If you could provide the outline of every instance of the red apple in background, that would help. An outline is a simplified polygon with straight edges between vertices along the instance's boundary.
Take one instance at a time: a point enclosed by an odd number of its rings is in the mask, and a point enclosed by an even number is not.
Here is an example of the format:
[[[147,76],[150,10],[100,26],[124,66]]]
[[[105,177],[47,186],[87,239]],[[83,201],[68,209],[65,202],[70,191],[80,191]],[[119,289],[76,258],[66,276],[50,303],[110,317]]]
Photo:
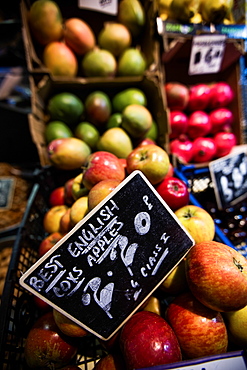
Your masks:
[[[227,107],[233,100],[234,96],[234,92],[229,84],[225,82],[221,81],[216,83],[212,86],[211,85],[210,96],[209,107],[211,110],[223,107]]]
[[[178,209],[175,214],[180,222],[190,234],[196,243],[204,241],[210,241],[214,239],[215,233],[215,227],[214,220],[208,212],[202,208],[194,205],[188,205]]]
[[[207,137],[199,137],[193,141],[192,150],[192,161],[196,163],[201,163],[210,161],[215,157],[216,153],[216,147],[215,140],[211,138]]]
[[[171,111],[170,114],[170,125],[171,133],[169,134],[169,138],[172,139],[173,139],[180,137],[178,136],[187,132],[188,124],[188,118],[186,114],[180,111],[176,111],[178,110],[174,111]]]
[[[236,137],[234,133],[230,132],[219,132],[214,136],[214,140],[216,148],[216,157],[219,158],[224,156],[230,153],[232,149],[237,143]]]
[[[73,359],[77,352],[77,347],[73,341],[68,337],[62,334],[55,323],[52,310],[38,318],[29,332],[25,344],[24,354],[27,365],[31,368],[46,368],[48,363],[51,368],[58,368],[66,365]]]
[[[43,313],[47,312],[52,310],[52,308],[49,304],[39,297],[35,295],[32,297],[34,298],[34,302],[37,308]]]
[[[102,180],[109,179],[113,179],[121,181],[125,178],[125,170],[121,163],[120,163],[118,158],[113,154],[109,152],[103,151],[97,151],[88,156],[88,159],[84,169],[83,176],[83,183],[86,188],[90,190],[95,184]]]
[[[165,177],[166,178],[170,177],[174,175],[174,167],[170,161],[168,171]]]
[[[177,338],[169,324],[160,315],[147,311],[141,311],[134,314],[126,323],[123,327],[120,336],[120,347],[128,370],[154,366],[181,361],[181,350]]]
[[[178,139],[175,139],[170,142],[170,150],[171,154],[173,154],[177,156],[182,163],[188,163],[191,161],[192,157],[192,151],[193,143],[185,136],[181,135]]]
[[[179,110],[181,111],[185,109],[187,105],[189,98],[189,90],[187,86],[181,83],[175,82],[169,82],[165,84],[165,90],[167,102],[168,107],[172,110]]]
[[[198,110],[191,113],[188,119],[188,126],[187,133],[190,138],[194,140],[194,139],[207,135],[211,130],[211,122],[209,116],[206,112]]]
[[[163,199],[173,211],[175,211],[180,208],[188,204],[189,202],[189,193],[187,185],[181,180],[179,178],[173,177],[168,177],[170,178],[165,178],[156,188],[157,191]]]
[[[247,259],[236,250],[222,243],[214,241],[204,241],[193,246],[187,255],[186,260],[186,271],[187,281],[190,289],[193,294],[201,303],[210,308],[221,312],[239,310],[247,305]]]
[[[208,107],[210,95],[210,89],[209,85],[205,84],[197,84],[195,85],[190,87],[189,90],[189,99],[188,103],[187,108],[189,111],[204,110]]]
[[[227,352],[228,342],[228,338],[226,326],[220,312],[211,309],[205,306],[194,297],[192,293],[188,291],[177,296],[168,306],[166,313],[166,318],[173,329],[178,339],[184,359],[192,359],[207,356],[211,356]]]
[[[234,117],[232,111],[227,108],[219,108],[214,110],[209,113],[209,117],[211,122],[211,134],[214,134],[218,132],[228,130],[232,125],[234,121]]]
[[[59,205],[61,205],[65,204],[65,199],[64,195],[65,191],[64,186],[60,186],[51,191],[50,195],[49,196],[49,203],[51,207]]]
[[[165,150],[158,146],[158,145],[153,144],[137,147],[128,155],[127,160],[127,170],[128,174],[129,174],[136,170],[140,170],[147,178],[153,185],[157,184],[162,181],[165,177],[168,171],[170,162],[169,157]]]
[[[38,252],[40,257],[42,256],[54,246],[63,236],[63,234],[59,232],[54,232],[50,234],[42,240],[39,246]]]
[[[72,179],[67,180],[64,185],[64,192],[65,204],[69,206],[73,204],[74,200],[75,200],[72,193],[72,188],[74,180],[74,178],[70,178]]]
[[[119,180],[110,179],[106,179],[99,182],[92,187],[89,192],[88,197],[88,209],[91,210],[97,205],[108,195],[121,183]]]
[[[138,144],[138,146],[140,146],[152,144],[156,144],[152,139],[148,138],[143,138]]]

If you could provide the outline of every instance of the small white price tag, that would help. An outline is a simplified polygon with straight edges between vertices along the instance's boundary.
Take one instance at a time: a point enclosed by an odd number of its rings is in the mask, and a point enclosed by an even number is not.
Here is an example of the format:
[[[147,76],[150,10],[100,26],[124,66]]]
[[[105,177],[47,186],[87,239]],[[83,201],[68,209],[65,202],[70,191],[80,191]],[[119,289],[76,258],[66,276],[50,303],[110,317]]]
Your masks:
[[[112,15],[116,15],[118,11],[118,4],[117,0],[78,0],[78,4],[79,8],[81,8],[93,10],[99,12],[106,13]]]
[[[192,44],[190,59],[189,70],[189,75],[208,74],[215,73],[219,72],[224,54],[225,48],[226,35],[199,35],[193,37]]]

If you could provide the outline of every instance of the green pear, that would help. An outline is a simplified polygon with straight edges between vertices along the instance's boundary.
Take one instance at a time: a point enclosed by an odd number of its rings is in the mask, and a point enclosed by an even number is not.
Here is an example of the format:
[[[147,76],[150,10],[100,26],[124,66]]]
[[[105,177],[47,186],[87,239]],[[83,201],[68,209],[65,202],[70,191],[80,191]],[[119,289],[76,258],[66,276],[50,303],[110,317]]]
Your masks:
[[[119,4],[118,13],[118,18],[119,22],[125,25],[130,31],[134,38],[135,37],[139,36],[146,22],[145,10],[144,9],[142,3],[138,0],[121,0]]]
[[[118,127],[114,127],[105,131],[100,138],[97,146],[99,151],[107,151],[115,155],[119,158],[126,158],[133,149],[132,142],[129,136],[122,128]]]
[[[142,51],[136,48],[132,47],[133,48],[128,48],[119,56],[117,70],[117,74],[120,76],[142,76],[144,73],[147,67],[147,63],[146,58]]]

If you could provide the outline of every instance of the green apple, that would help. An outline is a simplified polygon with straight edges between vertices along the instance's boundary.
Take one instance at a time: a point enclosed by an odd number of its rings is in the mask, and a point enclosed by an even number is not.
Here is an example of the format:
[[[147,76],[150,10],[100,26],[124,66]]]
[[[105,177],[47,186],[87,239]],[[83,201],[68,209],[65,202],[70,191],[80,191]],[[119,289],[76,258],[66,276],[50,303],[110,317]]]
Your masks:
[[[223,316],[225,320],[227,328],[229,332],[229,340],[242,348],[246,348],[247,346],[247,306],[245,306],[245,307],[239,310],[228,312],[223,313]]]
[[[144,137],[147,132],[151,129],[153,120],[150,111],[145,107],[141,105],[137,104],[132,104],[130,105],[129,105],[123,110],[122,115],[122,128],[127,131],[128,134],[133,138],[139,138]]]
[[[74,178],[74,180],[72,184],[72,195],[74,199],[75,200],[77,200],[79,198],[88,194],[88,190],[84,185],[82,179],[83,181],[83,173],[82,173],[78,175]]]
[[[75,131],[75,136],[80,139],[87,143],[90,147],[91,149],[95,149],[100,136],[99,130],[92,124],[89,122],[84,121],[86,122],[81,122],[76,126]]]
[[[103,151],[107,151],[113,154],[119,158],[126,158],[133,149],[132,142],[129,136],[126,132],[125,130],[120,127],[114,127],[107,130],[103,133],[99,139],[97,146],[98,150]]]

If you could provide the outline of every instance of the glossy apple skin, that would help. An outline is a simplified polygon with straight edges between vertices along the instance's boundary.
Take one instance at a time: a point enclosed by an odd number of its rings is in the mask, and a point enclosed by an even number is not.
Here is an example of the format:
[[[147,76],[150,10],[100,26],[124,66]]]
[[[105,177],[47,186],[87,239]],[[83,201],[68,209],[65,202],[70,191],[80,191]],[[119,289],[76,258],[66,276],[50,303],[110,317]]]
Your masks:
[[[193,141],[192,150],[192,161],[196,163],[202,163],[210,161],[216,156],[216,146],[215,141],[213,138],[207,137],[198,137]]]
[[[156,189],[157,191],[163,199],[173,211],[175,211],[180,208],[188,204],[189,202],[189,193],[188,188],[184,182],[178,178],[174,177],[168,177],[170,178],[165,178],[162,182],[157,185]]]
[[[108,180],[103,180],[94,185],[90,190],[88,194],[88,209],[91,210],[97,205],[108,195],[120,184],[120,181],[112,179],[106,179]]]
[[[55,188],[50,194],[49,199],[49,203],[51,207],[58,205],[64,205],[65,203],[65,199],[64,195],[65,189],[64,191],[64,186],[60,186],[62,187]]]
[[[234,96],[234,93],[231,87],[228,83],[224,82],[221,81],[216,83],[211,87],[210,94],[209,108],[212,109],[210,110],[228,106],[233,100]]]
[[[219,132],[214,136],[214,140],[216,148],[216,157],[219,158],[224,156],[230,153],[233,147],[237,144],[237,140],[235,134],[231,132]]]
[[[192,237],[196,243],[213,240],[215,235],[215,227],[214,220],[208,212],[202,208],[194,205],[187,205],[182,207],[175,211],[175,215],[177,216],[179,220],[189,233]]]
[[[202,111],[195,111],[190,114],[190,115],[188,119],[188,127],[187,132],[190,138],[193,140],[199,137],[206,136],[211,130],[212,125],[208,114],[206,112]]]
[[[177,139],[175,139],[170,142],[170,149],[171,153],[177,156],[181,162],[185,163],[189,163],[192,159],[192,150],[193,144],[191,140],[190,140],[186,137],[180,137]]]
[[[67,365],[77,352],[77,345],[68,337],[63,335],[59,330],[54,320],[52,310],[39,318],[35,323],[29,332],[26,340],[24,352],[26,361],[30,368],[49,368],[60,368],[63,366]]]
[[[171,111],[170,114],[170,124],[171,132],[169,136],[170,140],[175,139],[179,137],[179,135],[184,134],[187,132],[188,124],[188,118],[186,114],[184,112],[180,111]]]
[[[211,122],[211,134],[216,134],[217,132],[224,131],[227,129],[231,128],[232,125],[234,121],[234,117],[232,111],[227,108],[219,108],[214,110],[209,113],[209,117]]]
[[[188,291],[177,296],[169,305],[166,312],[166,318],[173,329],[178,339],[184,359],[189,359],[225,353],[227,351],[228,343],[228,338],[226,326],[220,312],[211,309],[205,306],[194,297],[192,293]]]
[[[86,188],[90,190],[95,184],[102,180],[109,179],[113,179],[121,181],[125,178],[125,170],[117,157],[113,154],[109,152],[102,151],[98,151],[91,154],[88,158],[83,174],[83,183]]]
[[[165,319],[155,313],[147,311],[141,311],[134,314],[126,323],[123,327],[120,336],[120,345],[125,361],[127,370],[154,366],[176,362],[182,360],[180,347],[177,338],[172,329]]]
[[[73,204],[75,199],[74,199],[72,191],[73,181],[74,183],[74,178],[70,178],[72,179],[67,180],[64,185],[64,190],[65,204],[69,206]]]
[[[129,174],[136,170],[140,170],[147,178],[151,183],[151,184],[155,185],[162,181],[166,175],[168,171],[170,162],[169,157],[165,150],[157,145],[151,144],[148,145],[137,147],[128,155],[127,160],[127,170],[128,174]]]
[[[39,253],[39,257],[43,256],[46,252],[50,250],[63,236],[63,234],[59,232],[55,232],[50,234],[42,240],[39,246],[38,253]]]
[[[208,242],[201,242],[192,247],[186,258],[186,275],[188,284],[191,291],[200,302],[210,308],[222,312],[227,312],[241,309],[247,305],[247,259],[234,249],[222,243],[212,241]]]
[[[204,110],[208,107],[210,95],[210,89],[209,85],[205,84],[196,84],[189,89],[189,99],[187,107],[188,110],[193,111],[200,110]]]

